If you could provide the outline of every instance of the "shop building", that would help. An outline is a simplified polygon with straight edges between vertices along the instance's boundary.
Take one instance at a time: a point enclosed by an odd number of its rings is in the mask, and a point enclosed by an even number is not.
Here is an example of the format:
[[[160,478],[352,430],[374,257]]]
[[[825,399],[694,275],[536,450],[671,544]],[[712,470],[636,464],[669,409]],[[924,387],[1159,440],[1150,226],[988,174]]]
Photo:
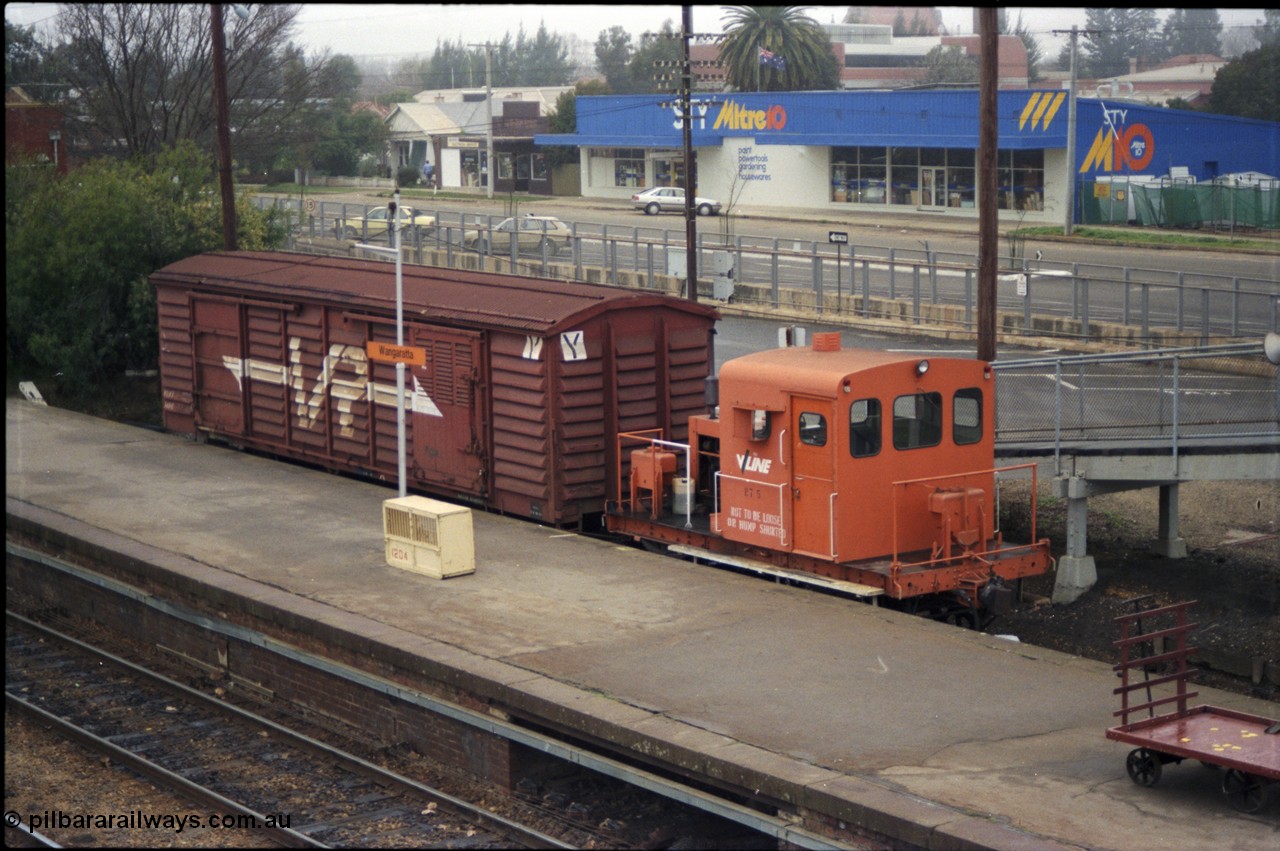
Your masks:
[[[727,209],[801,208],[858,211],[925,212],[976,219],[980,97],[977,90],[697,94],[692,107],[692,133],[698,193],[720,200]],[[1069,103],[1062,90],[1010,90],[998,92],[997,204],[1002,218],[1058,224],[1064,221],[1068,185],[1132,176],[1174,175],[1206,182],[1226,173],[1251,171],[1280,175],[1280,124],[1097,99],[1077,101],[1074,162],[1067,166]],[[579,146],[582,196],[623,200],[644,187],[682,184],[685,166],[679,101],[671,95],[577,97],[577,134],[535,136],[536,144]]]

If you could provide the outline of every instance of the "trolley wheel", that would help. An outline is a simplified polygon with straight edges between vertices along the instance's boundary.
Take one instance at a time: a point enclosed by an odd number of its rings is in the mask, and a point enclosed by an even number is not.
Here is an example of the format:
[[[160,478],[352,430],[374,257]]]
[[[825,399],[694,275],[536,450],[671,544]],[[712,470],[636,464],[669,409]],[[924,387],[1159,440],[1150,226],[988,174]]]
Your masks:
[[[1230,768],[1224,776],[1222,783],[1222,791],[1236,810],[1245,813],[1257,812],[1262,805],[1264,799],[1265,787],[1259,778],[1235,768]]]
[[[1162,761],[1157,753],[1144,748],[1139,748],[1130,752],[1126,761],[1126,769],[1129,777],[1136,784],[1146,787],[1152,787],[1159,781],[1162,771]]]

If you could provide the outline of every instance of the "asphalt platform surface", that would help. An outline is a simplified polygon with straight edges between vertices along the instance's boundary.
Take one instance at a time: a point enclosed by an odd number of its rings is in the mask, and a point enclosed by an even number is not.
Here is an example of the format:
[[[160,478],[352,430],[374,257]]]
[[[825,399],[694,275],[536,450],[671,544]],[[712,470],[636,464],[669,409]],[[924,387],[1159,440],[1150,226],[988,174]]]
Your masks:
[[[1258,849],[1280,845],[1280,787],[1257,814],[1233,811],[1219,790],[1221,774],[1192,763],[1166,767],[1158,786],[1142,788],[1129,781],[1123,765],[1130,747],[1104,738],[1114,719],[1116,677],[1109,665],[797,588],[788,587],[514,519],[474,512],[477,572],[442,581],[393,568],[385,562],[380,507],[396,490],[11,398],[6,402],[6,496],[324,606],[336,617],[396,628],[448,648],[453,658],[485,670],[499,662],[593,705],[609,705],[641,729],[660,721],[666,736],[678,734],[786,771],[875,791],[878,799],[937,803],[941,811],[999,826],[997,846],[1125,849]],[[1278,704],[1202,688],[1198,701],[1277,718]]]

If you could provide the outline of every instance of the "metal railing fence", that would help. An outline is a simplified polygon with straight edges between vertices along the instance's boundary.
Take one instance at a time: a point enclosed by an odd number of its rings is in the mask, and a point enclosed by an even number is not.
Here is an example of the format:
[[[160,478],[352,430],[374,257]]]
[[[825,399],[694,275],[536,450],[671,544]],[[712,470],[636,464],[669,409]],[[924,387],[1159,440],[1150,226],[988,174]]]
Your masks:
[[[1123,447],[1140,443],[1144,449],[1166,447],[1176,457],[1181,443],[1219,441],[1251,442],[1280,440],[1280,369],[1266,359],[1262,340],[1253,343],[1154,351],[997,361],[996,440],[1000,444],[1053,444],[1055,458],[1068,446]]]
[[[1021,319],[1021,328],[1002,327],[1003,332],[1093,339],[1102,325],[1123,327],[1141,341],[1160,333],[1183,342],[1205,344],[1226,338],[1257,338],[1280,326],[1280,280],[1237,276],[1059,262],[1028,258],[1015,251],[1000,258],[996,309]],[[913,324],[948,322],[970,332],[976,330],[976,255],[936,251],[923,239],[918,249],[869,245],[836,246],[821,242],[716,232],[715,220],[709,218],[698,235],[700,279],[707,280],[715,268],[729,268],[735,302],[775,309],[794,300],[794,290],[804,292],[818,312],[873,317],[892,315]],[[617,285],[660,287],[683,267],[684,231],[652,226],[571,223],[567,245],[521,245],[514,234],[496,230],[504,216],[418,209],[417,213],[433,216],[433,227],[407,229],[401,238],[412,262],[443,262],[445,266],[461,265],[463,255],[484,270],[498,257],[518,274]],[[293,222],[290,249],[321,251],[327,239],[334,253],[347,253],[349,245],[337,241],[349,227],[357,240],[386,244],[390,234],[369,229],[366,204],[259,196],[257,204],[283,211]],[[1036,321],[1042,317],[1069,319],[1069,324]],[[932,307],[953,307],[951,311],[928,311]]]

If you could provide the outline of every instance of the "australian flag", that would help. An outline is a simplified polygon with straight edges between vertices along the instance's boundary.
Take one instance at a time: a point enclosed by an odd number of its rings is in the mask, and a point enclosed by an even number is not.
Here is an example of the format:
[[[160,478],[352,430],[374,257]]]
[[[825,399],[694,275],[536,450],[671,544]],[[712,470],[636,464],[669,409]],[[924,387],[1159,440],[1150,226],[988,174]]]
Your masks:
[[[780,70],[784,70],[786,66],[784,57],[776,54],[760,46],[759,51],[759,64],[762,66],[769,66]]]

